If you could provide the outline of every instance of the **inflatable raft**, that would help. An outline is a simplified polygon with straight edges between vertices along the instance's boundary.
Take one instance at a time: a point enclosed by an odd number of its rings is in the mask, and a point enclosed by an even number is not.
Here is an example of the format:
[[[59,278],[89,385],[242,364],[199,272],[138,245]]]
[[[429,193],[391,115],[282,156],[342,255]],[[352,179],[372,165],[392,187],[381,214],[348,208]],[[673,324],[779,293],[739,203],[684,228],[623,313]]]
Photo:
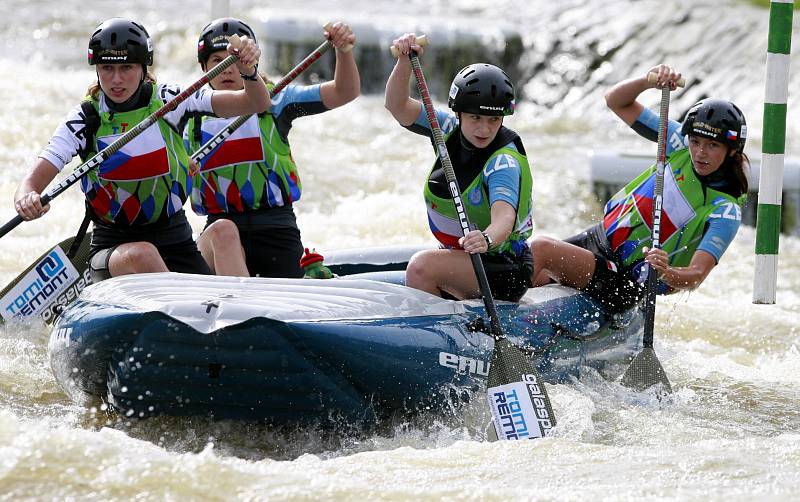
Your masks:
[[[331,259],[331,269],[343,276],[331,280],[240,278],[169,273],[122,276],[89,286],[56,320],[48,347],[56,381],[75,399],[100,398],[125,416],[180,415],[210,415],[220,418],[264,419],[278,424],[334,420],[373,420],[396,414],[453,407],[484,388],[494,341],[488,334],[488,321],[482,301],[449,301],[403,285],[405,258],[387,258],[384,252],[361,251]],[[529,353],[547,382],[562,382],[586,366],[607,373],[621,368],[640,350],[642,317],[637,308],[611,317],[590,297],[565,287],[553,285],[529,290],[520,303],[497,302],[505,336]]]

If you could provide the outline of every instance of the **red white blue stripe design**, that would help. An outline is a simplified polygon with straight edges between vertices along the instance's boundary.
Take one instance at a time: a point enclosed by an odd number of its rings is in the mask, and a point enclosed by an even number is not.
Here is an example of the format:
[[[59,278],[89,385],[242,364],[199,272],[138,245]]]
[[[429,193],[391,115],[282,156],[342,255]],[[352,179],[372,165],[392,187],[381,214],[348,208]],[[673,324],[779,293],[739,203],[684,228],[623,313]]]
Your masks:
[[[625,260],[638,250],[642,242],[630,239],[632,233],[643,221],[648,230],[645,240],[649,240],[652,233],[653,199],[655,180],[655,172],[628,194],[621,191],[607,203],[605,209],[604,226],[612,249],[620,254],[621,258]],[[695,215],[695,211],[677,185],[671,168],[668,164],[665,169],[663,202],[660,232],[661,242],[665,242],[679,229],[685,226]]]
[[[149,127],[105,161],[99,167],[99,177],[104,180],[117,181],[132,181],[148,179],[163,176],[169,173],[169,164],[167,148],[159,127]],[[102,150],[119,138],[122,134],[98,137],[98,151]]]
[[[238,164],[264,161],[264,151],[261,139],[261,134],[257,116],[253,115],[230,135],[227,139],[207,156],[201,160],[200,167],[201,171],[207,171]],[[202,125],[202,143],[204,144],[235,119],[227,119],[207,118]]]

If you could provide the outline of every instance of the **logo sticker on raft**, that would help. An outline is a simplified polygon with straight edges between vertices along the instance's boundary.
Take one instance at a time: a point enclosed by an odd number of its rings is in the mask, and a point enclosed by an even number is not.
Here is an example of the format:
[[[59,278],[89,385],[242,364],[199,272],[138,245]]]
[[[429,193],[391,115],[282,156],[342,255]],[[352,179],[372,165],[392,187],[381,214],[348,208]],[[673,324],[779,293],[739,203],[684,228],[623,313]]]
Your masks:
[[[62,293],[71,292],[70,302],[88,284],[88,280],[81,277],[60,246],[56,246],[37,263],[19,282],[16,286],[0,299],[0,314],[7,321],[17,317],[27,317],[40,315],[47,321],[52,315],[52,307],[57,304],[66,303],[68,298],[61,299]]]

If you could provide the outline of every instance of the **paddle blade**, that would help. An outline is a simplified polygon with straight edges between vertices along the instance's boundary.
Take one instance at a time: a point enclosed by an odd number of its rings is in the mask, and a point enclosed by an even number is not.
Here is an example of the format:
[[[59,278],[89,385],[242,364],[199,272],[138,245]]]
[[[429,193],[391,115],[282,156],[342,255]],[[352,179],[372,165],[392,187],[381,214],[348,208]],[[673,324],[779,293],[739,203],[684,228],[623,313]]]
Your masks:
[[[621,384],[626,387],[631,388],[637,391],[643,391],[657,384],[662,384],[663,388],[666,393],[671,393],[672,389],[668,378],[653,348],[651,347],[645,347],[633,360],[623,376],[621,380]]]
[[[47,323],[52,323],[62,307],[74,300],[83,289],[91,282],[87,263],[89,248],[90,234],[87,234],[80,244],[74,257],[70,260],[65,254],[72,244],[73,237],[66,239],[43,254],[0,292],[0,324],[15,318],[39,316]]]
[[[497,437],[504,440],[534,439],[549,435],[556,422],[550,401],[543,383],[537,371],[521,350],[503,337],[495,341],[487,385],[488,400]],[[490,440],[494,439],[489,435]]]

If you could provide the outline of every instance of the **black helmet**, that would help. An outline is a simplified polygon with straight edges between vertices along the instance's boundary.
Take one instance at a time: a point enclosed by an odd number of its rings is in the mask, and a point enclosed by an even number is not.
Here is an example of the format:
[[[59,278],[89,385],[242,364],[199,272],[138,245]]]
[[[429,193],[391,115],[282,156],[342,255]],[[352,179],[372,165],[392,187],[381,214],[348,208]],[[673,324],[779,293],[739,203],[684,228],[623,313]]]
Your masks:
[[[101,23],[92,34],[89,42],[88,53],[88,61],[90,65],[116,63],[137,63],[147,66],[153,65],[153,48],[151,40],[145,28],[140,24],[130,20],[121,18],[112,18]]]
[[[729,101],[717,99],[704,99],[694,105],[688,112],[684,120],[681,131],[683,135],[695,134],[724,143],[736,151],[743,151],[747,134],[747,128],[744,115],[738,107]]]
[[[240,20],[235,18],[220,18],[208,23],[202,30],[198,42],[197,50],[198,56],[198,62],[205,63],[213,52],[226,49],[228,44],[227,36],[233,35],[246,36],[258,44],[253,31],[247,24]]]
[[[476,63],[468,66],[459,71],[451,85],[448,102],[449,107],[455,112],[462,112],[481,115],[499,116],[512,115],[514,111],[514,87],[508,75],[501,69],[493,65],[484,63]]]

